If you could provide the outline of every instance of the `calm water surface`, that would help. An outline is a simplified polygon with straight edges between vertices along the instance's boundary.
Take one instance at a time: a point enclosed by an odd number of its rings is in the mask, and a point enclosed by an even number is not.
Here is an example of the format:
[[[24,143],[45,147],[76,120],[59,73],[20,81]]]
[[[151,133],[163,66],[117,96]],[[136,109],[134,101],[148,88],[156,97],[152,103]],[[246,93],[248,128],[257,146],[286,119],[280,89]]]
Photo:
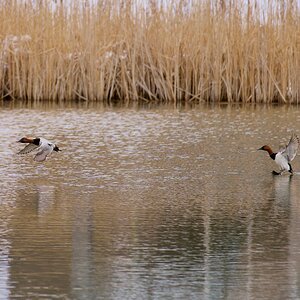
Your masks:
[[[0,299],[246,299],[300,299],[300,160],[297,156],[293,164],[296,174],[274,177],[271,173],[276,167],[265,152],[256,152],[257,148],[267,143],[276,148],[288,141],[291,131],[300,132],[300,109],[293,107],[204,107],[174,109],[162,107],[149,109],[85,107],[10,107],[6,105],[0,109],[0,173]],[[57,142],[62,152],[53,154],[45,163],[34,163],[31,154],[24,156],[15,155],[23,146],[14,141],[27,134],[40,135]]]

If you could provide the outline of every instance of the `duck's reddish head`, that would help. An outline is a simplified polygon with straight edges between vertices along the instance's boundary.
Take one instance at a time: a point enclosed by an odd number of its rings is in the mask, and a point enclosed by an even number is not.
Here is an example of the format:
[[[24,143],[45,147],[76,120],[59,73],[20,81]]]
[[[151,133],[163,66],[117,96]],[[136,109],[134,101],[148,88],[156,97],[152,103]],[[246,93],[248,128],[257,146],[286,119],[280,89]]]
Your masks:
[[[21,138],[18,142],[23,143],[32,143],[34,139],[33,137],[25,137]]]
[[[262,150],[266,151],[270,154],[274,153],[273,152],[271,148],[269,147],[271,146],[265,145],[260,148],[256,150]]]

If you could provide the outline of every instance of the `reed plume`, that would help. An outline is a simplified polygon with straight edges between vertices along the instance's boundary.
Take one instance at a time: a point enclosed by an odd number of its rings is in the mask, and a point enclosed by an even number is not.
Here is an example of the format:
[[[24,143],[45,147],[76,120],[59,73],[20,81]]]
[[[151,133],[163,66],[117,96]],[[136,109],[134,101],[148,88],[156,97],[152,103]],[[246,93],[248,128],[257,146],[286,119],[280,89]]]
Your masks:
[[[145,5],[142,1],[108,0],[90,1],[73,0],[68,5],[61,1],[37,1],[5,0],[0,2],[0,91],[3,98],[26,100],[44,100],[61,101],[76,100],[109,102],[114,101],[141,101],[173,102],[188,101],[278,103],[298,103],[300,94],[300,10],[298,1],[265,1],[262,5],[260,1],[226,0],[214,1],[210,0],[196,1],[175,0],[162,2],[152,0]]]

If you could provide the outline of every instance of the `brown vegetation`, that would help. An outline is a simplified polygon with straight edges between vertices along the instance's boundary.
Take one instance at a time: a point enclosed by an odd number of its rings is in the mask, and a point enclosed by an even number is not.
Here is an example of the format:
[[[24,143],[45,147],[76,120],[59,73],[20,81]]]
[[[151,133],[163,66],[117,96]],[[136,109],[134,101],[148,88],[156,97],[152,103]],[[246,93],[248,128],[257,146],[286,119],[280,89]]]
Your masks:
[[[194,101],[216,101],[269,103],[273,102],[296,103],[300,100],[300,8],[297,0],[277,1],[262,1],[224,0],[214,1],[210,0],[196,1],[173,0],[164,5],[153,0],[146,6],[132,0],[100,0],[95,3],[79,0],[70,1],[72,5],[68,6],[61,1],[54,7],[52,1],[42,0],[38,1],[4,0],[0,4],[0,91],[3,98],[59,101],[80,99],[88,101],[134,101],[138,100],[163,102]]]

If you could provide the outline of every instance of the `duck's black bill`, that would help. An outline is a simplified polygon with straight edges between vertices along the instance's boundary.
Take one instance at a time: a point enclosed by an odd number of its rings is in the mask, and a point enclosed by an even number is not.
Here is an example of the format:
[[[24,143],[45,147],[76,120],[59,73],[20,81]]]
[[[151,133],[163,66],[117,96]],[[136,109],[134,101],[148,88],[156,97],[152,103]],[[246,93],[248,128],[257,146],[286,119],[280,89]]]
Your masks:
[[[258,150],[264,150],[262,146],[261,148],[256,149]]]

